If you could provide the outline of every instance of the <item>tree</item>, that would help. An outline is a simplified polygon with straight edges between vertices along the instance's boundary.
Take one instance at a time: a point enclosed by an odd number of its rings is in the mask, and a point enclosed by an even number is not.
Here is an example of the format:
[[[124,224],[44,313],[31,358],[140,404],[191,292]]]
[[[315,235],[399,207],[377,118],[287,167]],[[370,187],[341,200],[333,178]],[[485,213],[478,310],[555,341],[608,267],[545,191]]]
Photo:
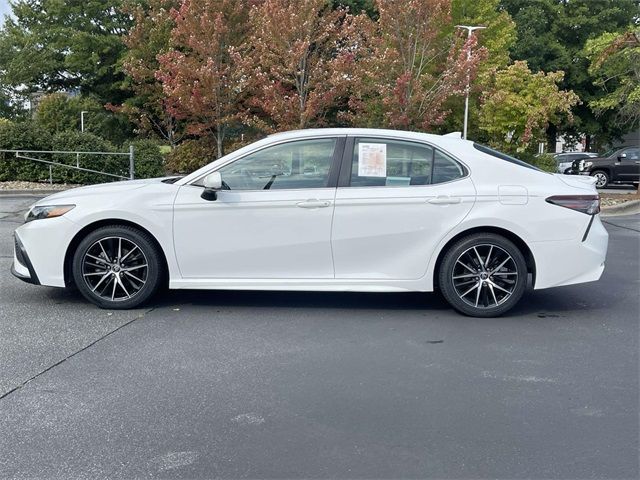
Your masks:
[[[610,111],[615,113],[614,121],[623,129],[628,130],[640,127],[640,31],[636,29],[632,29],[622,34],[606,33],[597,38],[588,41],[586,47],[586,54],[591,62],[589,72],[594,79],[595,84],[603,89],[605,93],[599,98],[592,100],[590,105],[598,116]]]
[[[395,128],[428,130],[443,121],[449,112],[445,105],[450,98],[464,93],[468,79],[473,78],[477,65],[486,52],[484,48],[476,48],[476,36],[466,42],[460,32],[455,34],[443,32],[443,24],[451,31],[450,0],[378,0],[377,5],[379,17],[372,25],[368,48],[364,50],[357,71],[360,80],[355,84],[350,105],[353,112],[350,118],[353,123],[371,126],[386,126]]]
[[[559,122],[563,116],[571,121],[571,108],[580,101],[576,94],[570,91],[564,91],[557,88],[563,78],[563,72],[532,73],[525,61],[516,61],[512,66],[495,72],[493,85],[483,96],[483,104],[480,115],[480,128],[488,133],[493,145],[511,152],[523,152],[534,142],[544,137],[544,132],[549,122]]]
[[[124,49],[121,37],[130,26],[129,16],[120,12],[121,0],[16,0],[12,5],[13,16],[7,16],[0,35],[0,82],[11,89],[13,94],[38,91],[68,91],[79,90],[84,94],[94,95],[104,103],[124,99],[128,94],[120,88],[123,77],[118,68],[118,61]]]
[[[452,11],[451,16],[453,25],[466,25],[485,26],[486,29],[475,31],[479,39],[479,44],[486,49],[487,54],[478,67],[478,81],[483,82],[487,73],[497,68],[503,68],[510,64],[509,50],[513,47],[517,40],[516,25],[508,12],[500,8],[500,0],[452,0]]]
[[[38,124],[52,134],[63,132],[79,132],[81,128],[81,112],[84,112],[85,126],[84,132],[92,133],[116,144],[121,144],[132,137],[131,125],[124,117],[106,110],[97,99],[86,96],[71,96],[58,92],[43,97],[39,102],[35,115],[35,119]]]
[[[583,101],[573,108],[575,122],[571,124],[550,124],[547,133],[549,143],[554,146],[556,133],[587,134],[588,144],[593,134],[606,141],[623,133],[611,122],[612,112],[596,117],[591,105],[606,93],[594,84],[588,69],[588,61],[585,57],[583,51],[586,41],[591,38],[595,38],[608,31],[619,32],[631,24],[638,16],[640,1],[633,0],[501,0],[502,5],[516,23],[518,39],[511,50],[511,55],[514,60],[526,60],[532,71],[540,71],[548,72],[562,70],[565,74],[561,88],[574,91]]]
[[[230,126],[239,120],[241,113],[239,107],[243,94],[245,80],[239,67],[240,59],[238,51],[246,36],[248,3],[240,0],[184,0],[179,9],[172,9],[171,14],[175,25],[171,32],[171,49],[158,57],[160,65],[155,77],[162,82],[168,111],[178,119],[188,121],[188,133],[200,136],[213,136],[216,141],[218,158],[224,155],[224,142]]]
[[[140,134],[151,133],[168,142],[173,149],[185,135],[185,126],[168,108],[162,85],[156,77],[156,72],[160,67],[158,56],[169,52],[171,32],[175,25],[170,10],[179,7],[179,0],[150,0],[144,4],[136,2],[126,5],[125,11],[133,17],[134,23],[124,40],[127,50],[123,60],[123,68],[128,76],[125,85],[136,94],[119,106],[110,105],[111,110],[123,112],[137,125]]]
[[[15,102],[10,94],[7,89],[0,85],[0,119],[14,119],[18,117],[24,113],[24,108],[22,108],[20,104]]]
[[[370,17],[374,19],[377,15],[375,0],[331,0],[332,8],[347,8],[349,12],[354,15],[357,15],[364,12]]]
[[[331,10],[327,0],[266,0],[252,8],[249,18],[251,30],[247,43],[249,47],[245,63],[249,84],[253,97],[248,104],[260,112],[257,124],[267,131],[326,125],[329,112],[347,95],[348,71],[354,65],[350,39],[353,25],[353,17],[340,8]]]
[[[510,15],[500,7],[500,0],[452,0],[452,20],[451,25],[447,25],[445,31],[449,34],[453,34],[455,25],[462,25],[483,26],[487,28],[474,31],[478,44],[486,49],[486,56],[478,65],[477,76],[471,85],[469,104],[469,127],[468,138],[480,139],[484,133],[478,128],[478,122],[477,118],[480,105],[480,95],[484,88],[491,84],[493,72],[497,69],[505,68],[511,63],[509,52],[516,40],[516,26]],[[443,133],[454,131],[461,131],[464,119],[464,100],[460,97],[455,97],[447,102],[446,107],[451,113],[437,130]]]

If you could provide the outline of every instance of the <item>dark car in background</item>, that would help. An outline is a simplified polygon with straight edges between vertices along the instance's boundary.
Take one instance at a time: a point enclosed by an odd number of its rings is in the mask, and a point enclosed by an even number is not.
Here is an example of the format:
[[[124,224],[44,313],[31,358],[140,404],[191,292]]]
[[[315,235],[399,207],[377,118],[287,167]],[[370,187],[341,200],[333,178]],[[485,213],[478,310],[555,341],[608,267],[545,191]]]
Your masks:
[[[564,152],[552,155],[556,163],[556,173],[566,173],[570,174],[572,166],[574,161],[579,160],[595,157],[599,157],[597,153],[589,152]]]
[[[611,150],[599,157],[584,159],[574,159],[571,169],[569,173],[573,174],[588,175],[593,176],[596,180],[596,188],[603,188],[610,184],[633,184],[637,185],[640,180],[640,147],[636,146],[629,146]]]

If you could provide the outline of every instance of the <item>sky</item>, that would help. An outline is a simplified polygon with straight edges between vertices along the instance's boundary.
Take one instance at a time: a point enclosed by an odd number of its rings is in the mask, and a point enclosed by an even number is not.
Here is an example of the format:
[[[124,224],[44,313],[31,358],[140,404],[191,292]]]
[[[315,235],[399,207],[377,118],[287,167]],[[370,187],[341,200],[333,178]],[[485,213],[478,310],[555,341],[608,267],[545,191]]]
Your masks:
[[[10,8],[8,0],[0,0],[0,19],[4,19],[4,15],[9,13],[10,12]]]

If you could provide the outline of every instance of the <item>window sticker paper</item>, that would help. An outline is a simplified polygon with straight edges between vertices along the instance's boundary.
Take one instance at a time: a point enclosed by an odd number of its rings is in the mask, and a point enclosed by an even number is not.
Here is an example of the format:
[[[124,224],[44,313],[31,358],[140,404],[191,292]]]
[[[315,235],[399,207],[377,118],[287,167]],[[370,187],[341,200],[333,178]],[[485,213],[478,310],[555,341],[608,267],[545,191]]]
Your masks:
[[[386,144],[372,143],[359,143],[358,150],[358,176],[365,177],[386,177],[387,165],[387,159]]]

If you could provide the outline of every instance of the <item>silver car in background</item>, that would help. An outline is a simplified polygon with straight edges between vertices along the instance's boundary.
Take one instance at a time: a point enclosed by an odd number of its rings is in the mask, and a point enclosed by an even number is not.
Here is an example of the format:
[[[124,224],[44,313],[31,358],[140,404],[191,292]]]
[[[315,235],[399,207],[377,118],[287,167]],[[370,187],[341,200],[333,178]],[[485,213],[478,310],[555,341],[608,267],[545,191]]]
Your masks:
[[[557,173],[566,174],[570,174],[571,172],[572,163],[576,160],[582,160],[588,158],[594,158],[598,156],[598,153],[592,152],[564,152],[562,153],[558,153],[553,156],[557,166],[556,171]]]

